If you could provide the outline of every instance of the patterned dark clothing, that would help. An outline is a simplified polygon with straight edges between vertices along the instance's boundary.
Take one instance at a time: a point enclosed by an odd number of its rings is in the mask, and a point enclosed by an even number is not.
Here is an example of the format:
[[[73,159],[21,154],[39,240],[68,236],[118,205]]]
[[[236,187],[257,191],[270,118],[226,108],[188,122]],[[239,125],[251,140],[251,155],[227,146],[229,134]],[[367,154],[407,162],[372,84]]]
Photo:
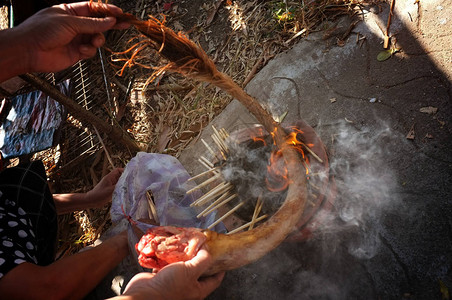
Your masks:
[[[48,186],[44,166],[39,160],[28,164],[6,169],[0,173],[0,278],[16,266],[24,262],[28,262],[43,266],[50,264],[54,261],[57,231],[57,216],[52,196]]]

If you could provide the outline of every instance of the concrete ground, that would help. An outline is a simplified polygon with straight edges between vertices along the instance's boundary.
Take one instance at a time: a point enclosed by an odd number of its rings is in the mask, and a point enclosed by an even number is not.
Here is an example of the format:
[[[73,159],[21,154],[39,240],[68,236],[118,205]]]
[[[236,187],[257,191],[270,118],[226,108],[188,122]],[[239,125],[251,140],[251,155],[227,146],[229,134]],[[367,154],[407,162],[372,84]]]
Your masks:
[[[382,43],[390,6],[368,7],[363,12],[364,20],[355,27],[343,46],[338,46],[336,42],[348,27],[350,21],[342,20],[337,24],[338,30],[328,39],[323,39],[323,33],[313,34],[299,42],[293,49],[274,58],[246,87],[247,92],[256,98],[276,116],[286,113],[285,125],[301,118],[313,127],[326,145],[338,192],[332,212],[310,240],[302,242],[285,242],[276,249],[255,263],[227,273],[222,286],[207,299],[445,299],[446,292],[452,293],[452,138],[452,102],[452,3],[448,0],[396,0],[390,32],[400,51],[384,62],[377,61],[377,55],[383,50]],[[233,101],[213,123],[217,127],[224,127],[230,131],[253,124],[254,119],[239,102]],[[207,152],[199,140],[181,156],[180,160],[190,173],[195,174],[201,170],[196,158]],[[202,135],[208,141],[210,133],[208,128]]]

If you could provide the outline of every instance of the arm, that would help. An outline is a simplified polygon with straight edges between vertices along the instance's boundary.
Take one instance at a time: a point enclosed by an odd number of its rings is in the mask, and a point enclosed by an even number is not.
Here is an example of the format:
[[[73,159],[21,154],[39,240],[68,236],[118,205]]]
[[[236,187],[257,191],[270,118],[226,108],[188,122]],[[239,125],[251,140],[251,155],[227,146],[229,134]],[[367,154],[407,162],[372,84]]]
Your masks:
[[[88,58],[94,55],[98,47],[102,46],[106,42],[102,32],[113,28],[122,29],[127,28],[128,24],[116,24],[116,17],[98,18],[90,17],[92,13],[91,6],[101,4],[85,2],[80,3],[64,4],[45,9],[32,16],[17,27],[0,31],[0,83],[12,77],[28,72],[54,72],[67,68],[79,60]],[[111,5],[107,6],[113,14],[118,16],[123,13],[118,7]]]
[[[86,193],[58,194],[54,194],[53,196],[58,215],[59,214],[63,214],[90,208],[99,208],[111,201],[113,192],[116,184],[124,170],[121,168],[116,168],[104,177],[102,179],[92,190]]]
[[[202,277],[202,274],[211,266],[212,262],[210,255],[205,249],[201,249],[194,258],[188,261],[175,263],[166,266],[156,273],[150,273],[146,272],[135,275],[128,284],[123,295],[111,299],[114,300],[139,300],[144,299],[161,300],[170,299],[174,300],[191,299],[203,299],[215,290],[221,283],[224,276],[224,272],[208,277]]]
[[[91,291],[128,253],[128,245],[126,231],[105,241],[100,245],[89,250],[64,258],[44,267],[35,265],[30,263],[22,263],[10,271],[0,279],[0,294],[2,299],[81,299]]]

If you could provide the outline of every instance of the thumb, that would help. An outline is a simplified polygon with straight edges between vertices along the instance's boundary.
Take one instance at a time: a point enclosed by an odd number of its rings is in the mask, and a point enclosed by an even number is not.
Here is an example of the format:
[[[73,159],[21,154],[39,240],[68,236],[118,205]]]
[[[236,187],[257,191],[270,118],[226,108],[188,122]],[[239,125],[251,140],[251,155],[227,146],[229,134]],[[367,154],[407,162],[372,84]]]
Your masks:
[[[112,28],[116,23],[116,18],[112,17],[99,18],[83,17],[77,16],[73,18],[73,24],[71,24],[73,28],[77,34],[92,34],[104,32]]]
[[[212,259],[208,251],[203,248],[201,248],[198,252],[195,257],[185,263],[185,264],[196,278],[198,278],[209,268],[212,263]]]

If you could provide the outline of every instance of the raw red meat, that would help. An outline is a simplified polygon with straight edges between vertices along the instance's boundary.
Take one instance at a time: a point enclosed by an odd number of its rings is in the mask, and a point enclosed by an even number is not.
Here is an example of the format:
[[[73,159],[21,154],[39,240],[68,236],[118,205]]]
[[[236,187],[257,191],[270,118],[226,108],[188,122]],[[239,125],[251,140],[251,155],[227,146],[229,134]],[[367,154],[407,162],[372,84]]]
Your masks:
[[[161,268],[168,264],[176,262],[189,260],[195,256],[199,249],[206,240],[206,236],[202,233],[201,229],[195,228],[185,228],[169,226],[162,226],[149,229],[142,237],[135,247],[138,254],[138,261],[140,265],[146,268]]]

